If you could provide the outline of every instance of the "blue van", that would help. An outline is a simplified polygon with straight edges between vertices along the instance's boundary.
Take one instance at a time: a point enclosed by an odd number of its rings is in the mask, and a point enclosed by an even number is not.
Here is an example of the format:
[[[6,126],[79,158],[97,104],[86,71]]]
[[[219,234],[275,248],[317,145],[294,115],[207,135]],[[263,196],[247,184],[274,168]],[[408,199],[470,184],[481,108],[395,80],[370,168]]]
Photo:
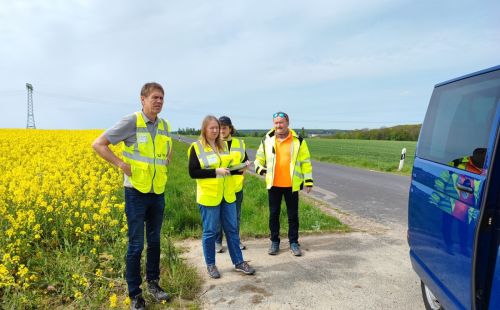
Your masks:
[[[500,148],[499,144],[500,102],[500,65],[435,85],[418,141],[411,181],[408,210],[408,240],[412,265],[421,280],[422,293],[426,309],[500,309]]]

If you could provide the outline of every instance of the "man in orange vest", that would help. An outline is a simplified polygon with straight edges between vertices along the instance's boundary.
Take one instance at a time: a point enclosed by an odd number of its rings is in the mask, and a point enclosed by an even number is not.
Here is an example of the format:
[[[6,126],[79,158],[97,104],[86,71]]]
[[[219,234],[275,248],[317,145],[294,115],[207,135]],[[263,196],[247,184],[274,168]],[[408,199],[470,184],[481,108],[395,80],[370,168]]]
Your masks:
[[[312,167],[309,150],[306,141],[293,130],[289,128],[289,116],[283,112],[273,113],[273,121],[274,127],[264,137],[256,153],[255,168],[256,173],[266,176],[266,186],[268,193],[270,215],[269,224],[271,235],[271,245],[268,251],[268,255],[277,255],[279,251],[280,239],[279,235],[280,227],[280,209],[282,198],[285,198],[289,222],[288,236],[291,252],[296,256],[301,256],[302,254],[298,240],[299,222],[298,210],[299,192],[303,187],[308,194],[313,186]]]

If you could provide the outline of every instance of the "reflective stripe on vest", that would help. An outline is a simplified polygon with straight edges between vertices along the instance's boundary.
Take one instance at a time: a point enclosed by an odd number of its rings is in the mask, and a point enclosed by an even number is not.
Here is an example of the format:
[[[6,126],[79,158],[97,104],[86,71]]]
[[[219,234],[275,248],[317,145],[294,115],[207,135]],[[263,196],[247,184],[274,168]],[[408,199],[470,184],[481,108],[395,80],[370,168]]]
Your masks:
[[[216,153],[211,149],[210,150],[210,151],[205,150],[201,142],[202,141],[196,141],[196,143],[198,147],[199,153],[197,154],[200,161],[201,167],[203,169],[207,169],[211,167],[210,162],[215,160],[211,159],[215,156],[218,157]]]
[[[146,193],[153,192],[159,194],[163,193],[167,179],[167,173],[168,157],[171,151],[171,139],[168,134],[169,130],[169,124],[164,120],[160,119],[155,136],[154,141],[148,129],[141,112],[136,112],[136,142],[130,146],[124,145],[123,152],[124,161],[131,165],[132,175],[129,179],[133,186],[142,193]]]
[[[245,155],[245,151],[244,144],[241,140],[233,138],[232,141],[230,151],[231,153],[236,152],[234,153],[239,153],[241,157],[240,161],[238,164],[244,159]]]
[[[290,171],[292,182],[292,191],[298,191],[303,183],[309,186],[312,186],[312,169],[309,151],[307,145],[304,140],[301,144],[297,134],[292,130],[290,129],[292,136],[292,141],[290,149],[291,158],[290,167]],[[256,165],[256,170],[259,165],[265,163],[266,170],[266,185],[269,190],[273,185],[276,155],[274,147],[276,139],[274,135],[270,135],[273,131],[273,130],[267,133],[263,141],[263,152],[257,152]]]
[[[235,138],[233,138],[231,143],[230,152],[233,159],[233,161],[232,165],[236,165],[242,163],[245,158],[245,145],[243,141]],[[232,177],[234,182],[235,192],[240,192],[243,188],[244,176],[239,174],[234,174],[236,175],[232,175]]]
[[[234,190],[234,184],[233,179],[229,176],[218,176],[211,178],[196,179],[197,185],[197,203],[204,206],[218,206],[221,202],[223,198],[230,203],[234,202],[236,198]],[[214,169],[222,167],[227,167],[231,160],[229,152],[227,149],[227,143],[225,150],[218,154],[212,150],[208,145],[205,149],[200,141],[196,141],[191,144],[191,147],[194,147],[196,155],[202,169]],[[189,148],[188,153],[189,155],[191,153]]]

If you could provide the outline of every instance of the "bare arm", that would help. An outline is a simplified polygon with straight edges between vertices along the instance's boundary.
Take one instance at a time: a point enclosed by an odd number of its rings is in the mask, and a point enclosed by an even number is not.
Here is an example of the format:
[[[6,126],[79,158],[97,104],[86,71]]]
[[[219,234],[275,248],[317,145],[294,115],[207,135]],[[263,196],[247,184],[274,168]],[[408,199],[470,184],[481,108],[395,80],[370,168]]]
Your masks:
[[[110,150],[109,146],[110,142],[103,133],[91,144],[93,148],[97,154],[107,161],[115,166],[119,167],[127,176],[131,176],[131,166],[119,158]]]

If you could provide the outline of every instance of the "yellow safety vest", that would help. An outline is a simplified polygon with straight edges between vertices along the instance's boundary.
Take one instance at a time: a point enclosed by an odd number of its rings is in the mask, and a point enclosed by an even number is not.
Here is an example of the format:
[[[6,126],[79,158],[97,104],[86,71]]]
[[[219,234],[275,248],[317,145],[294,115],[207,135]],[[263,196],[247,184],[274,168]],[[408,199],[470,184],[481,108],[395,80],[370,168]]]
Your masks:
[[[159,194],[164,192],[167,181],[167,174],[168,156],[171,151],[172,145],[172,141],[170,135],[170,125],[166,120],[160,119],[158,125],[154,141],[147,127],[141,112],[136,112],[137,119],[136,122],[136,135],[137,141],[130,146],[124,146],[123,151],[124,162],[130,164],[132,173],[129,179],[134,188],[143,193],[153,192]]]
[[[220,176],[218,175],[214,178],[196,179],[197,185],[197,203],[206,206],[218,206],[224,197],[226,202],[231,203],[236,200],[233,178],[230,176]],[[191,148],[194,148],[196,154],[202,169],[214,169],[222,167],[228,167],[232,161],[231,156],[227,148],[227,143],[224,142],[225,148],[223,152],[218,154],[208,145],[204,147],[199,139],[198,141],[192,143],[188,151],[188,158],[191,153]]]
[[[246,146],[243,140],[232,138],[231,142],[232,141],[230,149],[230,153],[233,160],[231,166],[233,166],[242,163],[245,157]],[[234,174],[236,175],[232,175],[232,176],[234,183],[235,192],[240,192],[243,188],[244,176],[242,175]]]
[[[297,191],[301,189],[302,183],[306,186],[313,186],[312,167],[309,150],[306,141],[301,138],[294,130],[290,129],[292,134],[291,153],[290,171],[292,183],[292,191]],[[274,179],[274,172],[276,163],[275,144],[275,130],[271,129],[265,136],[260,145],[256,154],[256,159],[254,163],[256,173],[261,174],[265,172],[267,189],[272,187]]]

